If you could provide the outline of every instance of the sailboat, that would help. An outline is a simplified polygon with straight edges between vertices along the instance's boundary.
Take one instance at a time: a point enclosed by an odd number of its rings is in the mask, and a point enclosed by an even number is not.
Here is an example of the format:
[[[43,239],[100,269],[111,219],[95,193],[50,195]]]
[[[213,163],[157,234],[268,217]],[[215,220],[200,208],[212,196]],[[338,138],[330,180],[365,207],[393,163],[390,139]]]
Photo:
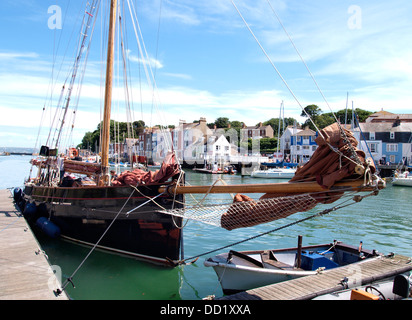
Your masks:
[[[74,242],[130,256],[153,263],[174,266],[184,262],[182,251],[182,235],[183,219],[192,219],[216,225],[227,230],[249,227],[283,218],[298,212],[310,210],[318,204],[328,204],[340,199],[345,192],[369,192],[374,194],[385,186],[383,181],[375,175],[375,167],[357,147],[357,142],[351,133],[336,123],[320,131],[317,140],[319,147],[309,162],[299,169],[291,180],[283,183],[191,186],[186,184],[184,174],[172,150],[165,158],[160,169],[156,172],[132,171],[125,172],[112,182],[109,173],[108,153],[109,149],[114,47],[115,37],[117,0],[111,0],[104,101],[104,112],[101,138],[101,163],[89,163],[72,159],[63,159],[59,156],[57,146],[44,145],[40,151],[40,158],[32,161],[38,169],[37,176],[26,181],[23,192],[15,192],[15,201],[24,204],[23,214],[29,222],[53,236],[59,236]],[[207,194],[219,193],[236,194],[232,203],[207,205],[199,203],[192,207],[185,204],[185,194]],[[62,169],[67,173],[74,173],[83,176],[67,184],[61,176]],[[73,70],[75,75],[81,53],[85,49],[81,46]],[[244,194],[259,194],[260,199],[252,199]],[[85,17],[90,20],[96,12],[86,12]],[[71,99],[66,97],[67,105]],[[67,114],[67,106],[63,110]]]
[[[283,166],[284,160],[284,150],[281,151],[282,159],[279,163],[272,163],[275,167],[262,170],[255,170],[251,173],[251,177],[255,178],[278,179],[292,179],[295,174],[297,168],[287,166]],[[280,128],[280,118],[284,124],[284,105],[282,100],[280,108],[279,120],[278,131],[278,143],[277,150],[276,154],[279,154]]]
[[[112,183],[109,172],[109,150],[114,54],[115,33],[117,21],[117,0],[111,0],[110,5],[110,14],[104,100],[104,111],[101,140],[101,163],[91,163],[77,160],[76,157],[63,159],[57,152],[58,145],[53,148],[46,145],[41,147],[39,158],[32,161],[33,165],[37,167],[37,176],[26,181],[23,193],[24,197],[24,215],[31,224],[41,229],[51,236],[59,236],[67,240],[84,245],[96,246],[101,249],[161,265],[172,265],[180,259],[182,236],[182,219],[158,213],[159,208],[178,208],[184,205],[184,196],[159,192],[159,187],[166,187],[177,180],[183,181],[182,172],[172,152],[164,160],[161,168],[155,172],[134,171],[129,173],[135,180],[131,183]],[[97,11],[94,2],[83,15],[88,22],[82,33],[83,41],[75,60],[71,84],[73,84],[85,48],[89,30]],[[59,174],[64,173],[77,174],[80,178],[68,181]],[[66,98],[67,104],[63,108],[66,115],[71,95]],[[69,94],[74,90],[69,87]],[[122,180],[127,181],[125,175]]]

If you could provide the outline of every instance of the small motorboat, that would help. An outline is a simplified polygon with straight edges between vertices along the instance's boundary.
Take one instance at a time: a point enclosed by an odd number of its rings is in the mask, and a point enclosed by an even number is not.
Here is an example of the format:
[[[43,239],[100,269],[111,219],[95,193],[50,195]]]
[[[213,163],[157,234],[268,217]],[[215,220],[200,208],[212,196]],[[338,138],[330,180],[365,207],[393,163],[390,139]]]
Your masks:
[[[333,243],[307,246],[301,246],[301,238],[297,247],[284,249],[247,251],[239,252],[233,250],[209,258],[203,263],[207,267],[213,267],[217,275],[223,290],[224,294],[230,294],[276,283],[296,278],[315,274],[326,269],[330,269],[355,263],[366,259],[377,258],[379,254],[374,250],[367,250],[363,249],[361,241],[359,247],[351,246],[335,240]]]
[[[296,172],[296,169],[292,168],[268,168],[270,169],[262,170],[256,170],[251,173],[251,177],[256,178],[277,179],[288,179],[293,178]]]
[[[394,185],[401,186],[407,186],[412,187],[412,174],[409,174],[408,170],[403,173],[399,174],[396,173],[392,181],[393,186]]]
[[[412,295],[412,273],[408,272],[391,277],[365,285],[346,289],[322,295],[315,298],[312,300],[398,300],[409,299]]]

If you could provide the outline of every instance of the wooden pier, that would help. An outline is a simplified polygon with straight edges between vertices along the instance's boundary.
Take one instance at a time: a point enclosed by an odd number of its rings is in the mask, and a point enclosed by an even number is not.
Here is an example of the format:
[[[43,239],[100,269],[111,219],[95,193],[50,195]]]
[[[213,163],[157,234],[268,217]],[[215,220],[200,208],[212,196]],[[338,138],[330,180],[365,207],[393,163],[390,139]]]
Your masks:
[[[64,292],[58,297],[52,292],[60,286],[54,273],[46,257],[43,253],[36,239],[26,221],[19,210],[15,207],[11,194],[9,190],[0,190],[0,300],[68,300],[68,296]]]
[[[380,257],[373,259],[367,260],[354,264],[339,268],[326,270],[318,274],[299,278],[275,284],[238,293],[220,298],[219,300],[309,300],[322,295],[342,290],[349,286],[349,288],[367,284],[387,278],[402,273],[407,272],[412,270],[412,263],[411,258],[399,255],[395,255],[391,257]],[[343,281],[346,277],[348,282]]]

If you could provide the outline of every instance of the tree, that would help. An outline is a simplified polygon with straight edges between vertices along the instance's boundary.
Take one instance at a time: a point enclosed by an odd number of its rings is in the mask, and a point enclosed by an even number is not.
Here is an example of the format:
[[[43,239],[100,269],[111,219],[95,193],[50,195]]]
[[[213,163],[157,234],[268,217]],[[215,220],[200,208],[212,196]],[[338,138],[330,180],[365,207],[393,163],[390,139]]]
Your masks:
[[[306,117],[309,119],[305,121],[303,125],[304,127],[308,126],[311,129],[315,131],[316,131],[316,128],[313,123],[317,124],[316,123],[317,121],[322,112],[322,110],[316,105],[312,104],[305,107],[301,114],[302,117]]]
[[[261,139],[260,140],[260,151],[264,153],[272,153],[276,150],[278,143],[278,139],[276,138],[263,138]]]
[[[145,125],[144,121],[140,120],[132,123],[126,122],[119,122],[112,120],[110,122],[110,141],[123,142],[125,138],[129,137],[129,133],[131,133],[132,128],[134,132],[134,137],[137,138],[137,135],[144,129]],[[96,147],[100,141],[100,129],[102,126],[102,122],[97,125],[96,130],[92,132],[87,132],[83,138],[81,144],[78,145],[79,148],[92,150],[94,152],[98,151]]]
[[[225,117],[220,117],[216,119],[214,123],[215,124],[217,128],[227,128],[229,124],[229,119]]]

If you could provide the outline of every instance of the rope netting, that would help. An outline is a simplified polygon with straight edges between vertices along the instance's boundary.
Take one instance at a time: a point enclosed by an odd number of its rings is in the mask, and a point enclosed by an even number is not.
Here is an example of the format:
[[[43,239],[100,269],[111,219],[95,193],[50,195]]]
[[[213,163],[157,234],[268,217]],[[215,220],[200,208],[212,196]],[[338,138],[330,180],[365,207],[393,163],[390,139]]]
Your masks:
[[[333,192],[327,194],[323,193],[291,195],[269,198],[255,200],[245,195],[237,194],[234,198],[234,203],[209,204],[207,205],[200,204],[183,208],[168,210],[163,210],[160,212],[186,219],[199,221],[208,224],[230,230],[258,225],[287,217],[298,212],[304,212],[314,208],[320,203],[330,203],[336,201],[342,196],[342,192]]]

